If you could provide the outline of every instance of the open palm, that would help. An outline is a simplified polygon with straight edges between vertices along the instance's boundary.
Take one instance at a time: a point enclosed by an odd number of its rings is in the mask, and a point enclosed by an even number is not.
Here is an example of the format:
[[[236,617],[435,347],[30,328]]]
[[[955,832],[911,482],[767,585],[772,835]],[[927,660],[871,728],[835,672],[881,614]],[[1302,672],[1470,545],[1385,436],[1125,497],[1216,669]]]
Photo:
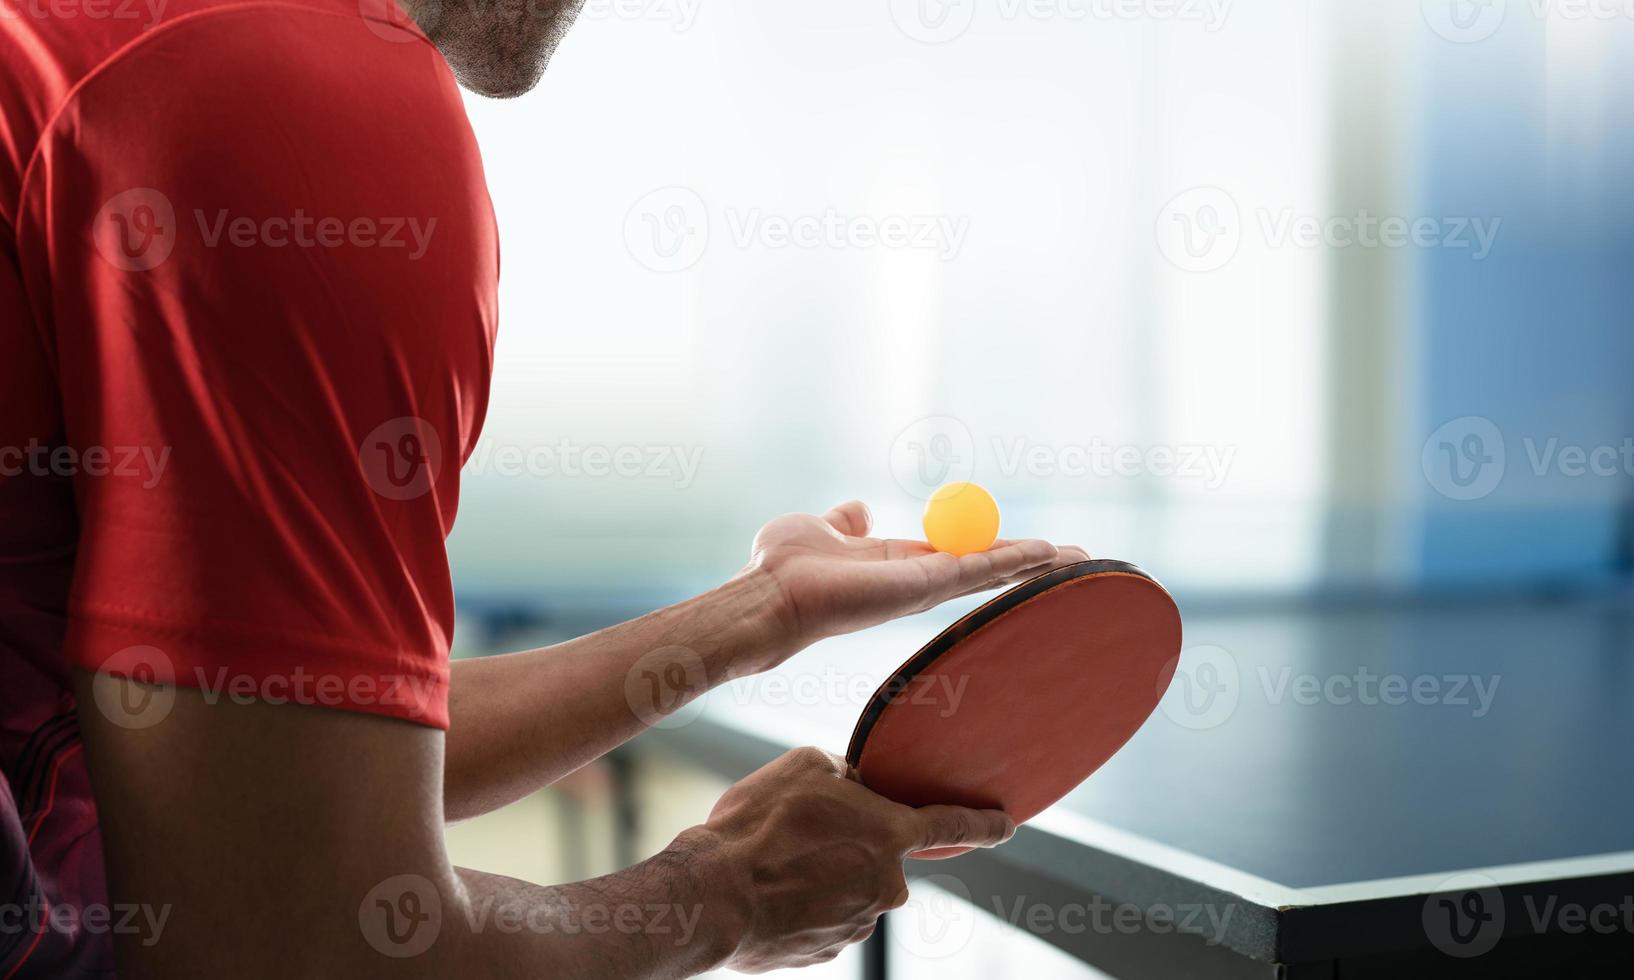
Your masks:
[[[858,630],[929,609],[949,599],[1005,585],[1036,575],[1050,568],[1088,559],[1082,548],[1056,546],[1043,540],[997,541],[990,550],[960,557],[937,552],[921,541],[869,538],[872,520],[867,507],[858,500],[835,507],[823,516],[789,514],[767,523],[755,538],[750,568],[768,573],[782,595],[784,617],[800,644]]]

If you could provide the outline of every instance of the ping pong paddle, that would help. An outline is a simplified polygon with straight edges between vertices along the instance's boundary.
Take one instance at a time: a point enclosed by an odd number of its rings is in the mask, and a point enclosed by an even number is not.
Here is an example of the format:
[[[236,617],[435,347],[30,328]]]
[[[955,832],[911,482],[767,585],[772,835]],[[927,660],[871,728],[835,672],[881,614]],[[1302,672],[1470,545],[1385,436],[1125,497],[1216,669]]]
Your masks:
[[[1155,710],[1176,665],[1181,643],[1181,623],[1176,605],[1165,589],[1139,567],[1115,560],[1092,560],[1058,568],[1016,586],[975,609],[930,641],[877,689],[856,723],[846,758],[865,786],[896,802],[915,807],[940,804],[1003,810],[1019,825],[1059,800],[1111,758]],[[917,852],[915,858],[950,858],[971,848],[949,847]]]

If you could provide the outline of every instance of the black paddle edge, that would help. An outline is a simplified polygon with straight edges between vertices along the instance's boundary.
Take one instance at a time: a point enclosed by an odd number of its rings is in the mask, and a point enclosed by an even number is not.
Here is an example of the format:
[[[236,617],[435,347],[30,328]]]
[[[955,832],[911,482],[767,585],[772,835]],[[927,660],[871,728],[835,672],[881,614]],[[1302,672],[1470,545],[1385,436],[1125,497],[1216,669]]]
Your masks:
[[[1110,559],[1094,559],[1058,568],[1017,585],[988,601],[955,622],[935,637],[899,668],[875,691],[859,717],[846,754],[847,765],[858,768],[867,738],[885,710],[910,683],[962,640],[1016,607],[1056,587],[1081,578],[1108,573],[1134,575],[1162,588],[1155,578],[1134,564]]]

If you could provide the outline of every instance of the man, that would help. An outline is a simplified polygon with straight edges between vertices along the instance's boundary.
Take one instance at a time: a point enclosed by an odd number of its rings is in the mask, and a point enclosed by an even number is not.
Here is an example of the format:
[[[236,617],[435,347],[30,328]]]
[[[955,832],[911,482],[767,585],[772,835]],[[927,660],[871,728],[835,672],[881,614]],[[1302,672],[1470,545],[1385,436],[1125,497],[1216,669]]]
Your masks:
[[[443,543],[456,515],[459,473],[484,416],[496,317],[497,243],[481,166],[454,82],[491,96],[516,96],[534,85],[578,6],[529,0],[411,4],[412,22],[373,0],[126,0],[101,5],[10,0],[0,21],[0,339],[0,670],[0,977],[121,976],[677,977],[723,966],[752,971],[824,961],[870,933],[879,914],[904,901],[903,855],[920,848],[1001,843],[1013,830],[1003,813],[897,806],[864,790],[837,759],[811,749],[793,752],[729,790],[705,822],[641,865],[595,881],[549,888],[451,867],[442,828],[521,798],[624,742],[653,718],[640,693],[649,680],[663,711],[717,683],[772,668],[811,643],[1014,580],[1082,553],[1031,540],[956,560],[911,543],[873,540],[860,503],[768,523],[741,574],[700,598],[550,649],[448,665],[453,603]],[[680,909],[686,935],[624,914]]]

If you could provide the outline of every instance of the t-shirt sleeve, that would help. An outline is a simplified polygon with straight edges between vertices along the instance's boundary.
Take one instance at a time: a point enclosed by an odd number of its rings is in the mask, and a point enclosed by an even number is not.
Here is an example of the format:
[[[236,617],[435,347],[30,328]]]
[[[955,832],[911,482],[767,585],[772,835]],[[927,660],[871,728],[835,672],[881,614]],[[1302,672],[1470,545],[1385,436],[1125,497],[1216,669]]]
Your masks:
[[[84,82],[40,145],[25,185],[17,237],[31,298],[57,376],[65,430],[51,467],[72,474],[80,527],[65,649],[78,666],[201,688],[207,698],[285,701],[382,714],[446,728],[448,656],[455,614],[444,542],[457,508],[459,470],[485,412],[495,320],[497,245],[479,158],[453,80],[427,42],[339,13],[271,5],[238,7],[173,22],[134,44]]]

